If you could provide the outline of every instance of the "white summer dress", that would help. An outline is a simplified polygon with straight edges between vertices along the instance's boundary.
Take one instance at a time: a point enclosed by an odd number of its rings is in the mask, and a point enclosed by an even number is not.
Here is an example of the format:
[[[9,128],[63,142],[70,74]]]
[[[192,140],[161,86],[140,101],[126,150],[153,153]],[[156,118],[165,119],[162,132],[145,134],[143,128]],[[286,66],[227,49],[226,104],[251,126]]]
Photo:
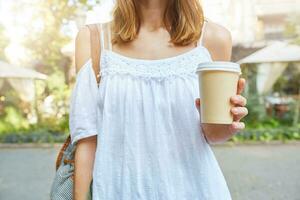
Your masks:
[[[102,47],[101,54],[101,80],[98,88],[91,61],[87,61],[77,74],[76,82],[72,92],[70,107],[70,128],[71,140],[73,144],[79,140],[90,136],[97,135],[97,148],[95,158],[93,174],[93,200],[230,200],[231,196],[224,177],[212,150],[204,137],[200,127],[200,117],[195,105],[195,99],[199,96],[197,75],[195,71],[198,63],[212,61],[209,51],[201,44],[201,38],[194,49],[177,56],[155,60],[148,60],[128,57]]]

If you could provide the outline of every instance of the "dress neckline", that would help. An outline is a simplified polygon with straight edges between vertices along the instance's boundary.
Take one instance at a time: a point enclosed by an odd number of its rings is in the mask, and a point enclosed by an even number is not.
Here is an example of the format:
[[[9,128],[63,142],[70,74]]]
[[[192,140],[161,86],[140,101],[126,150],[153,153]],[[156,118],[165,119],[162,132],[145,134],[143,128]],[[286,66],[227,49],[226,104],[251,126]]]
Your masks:
[[[202,45],[197,45],[197,46],[185,52],[174,56],[158,59],[147,59],[137,58],[126,56],[122,54],[115,52],[110,49],[102,49],[103,53],[102,51],[102,55],[104,52],[109,54],[117,58],[128,61],[128,62],[141,63],[159,63],[164,62],[173,61],[177,59],[180,59],[191,54],[192,54],[200,49],[204,50],[210,57],[210,54],[207,48]]]
[[[203,38],[204,28],[206,24],[206,19],[202,27],[202,32],[200,38],[197,42],[195,47],[183,53],[177,55],[164,58],[156,59],[146,59],[131,57],[116,52],[112,50],[111,36],[111,32],[110,23],[106,24],[104,27],[102,23],[100,23],[101,28],[100,30],[100,34],[101,44],[100,42],[101,48],[101,54],[108,54],[116,58],[116,59],[120,59],[127,62],[130,62],[138,64],[147,64],[162,63],[174,61],[180,59],[185,58],[185,56],[193,55],[193,53],[198,51],[199,49],[203,50],[206,55],[211,58],[211,55],[208,49],[204,46],[203,45]],[[104,43],[107,42],[108,44],[108,48],[105,48],[105,47]],[[106,41],[105,40],[105,35],[107,36]]]

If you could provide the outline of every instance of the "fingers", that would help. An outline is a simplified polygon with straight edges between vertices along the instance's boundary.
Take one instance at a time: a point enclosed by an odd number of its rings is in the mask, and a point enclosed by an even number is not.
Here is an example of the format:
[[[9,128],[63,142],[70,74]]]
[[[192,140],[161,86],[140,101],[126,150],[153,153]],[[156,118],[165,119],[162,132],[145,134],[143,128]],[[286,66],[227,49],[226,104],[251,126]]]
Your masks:
[[[232,104],[239,106],[246,106],[247,103],[247,99],[244,97],[240,95],[234,95],[236,96],[232,96],[230,100],[231,100]]]
[[[230,126],[229,128],[232,133],[237,133],[235,132],[240,131],[244,129],[245,127],[245,123],[243,122],[233,122]]]
[[[200,98],[196,98],[195,101],[195,105],[199,113],[200,113]]]
[[[199,107],[200,105],[200,98],[196,98],[195,101],[196,106]]]
[[[237,94],[241,94],[243,91],[245,87],[246,81],[244,78],[240,78],[238,81],[237,92]]]
[[[248,114],[248,109],[245,107],[233,107],[232,109],[231,107],[231,112],[233,115],[233,117],[234,121],[238,121],[244,117]]]

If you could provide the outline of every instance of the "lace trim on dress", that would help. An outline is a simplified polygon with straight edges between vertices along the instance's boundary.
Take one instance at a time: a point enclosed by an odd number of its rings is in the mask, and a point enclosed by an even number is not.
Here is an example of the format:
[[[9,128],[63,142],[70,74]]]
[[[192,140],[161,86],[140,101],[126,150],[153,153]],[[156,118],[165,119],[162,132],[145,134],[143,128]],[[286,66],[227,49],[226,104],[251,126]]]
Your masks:
[[[151,79],[156,78],[157,80],[161,80],[172,77],[176,76],[180,77],[185,76],[196,76],[195,71],[199,63],[204,62],[210,60],[210,55],[208,51],[204,46],[198,46],[193,49],[185,53],[175,56],[167,58],[154,60],[149,60],[133,58],[127,57],[109,50],[103,50],[101,57],[101,65],[102,65],[100,73],[102,77],[103,76],[117,74],[124,74],[129,75],[140,78]]]

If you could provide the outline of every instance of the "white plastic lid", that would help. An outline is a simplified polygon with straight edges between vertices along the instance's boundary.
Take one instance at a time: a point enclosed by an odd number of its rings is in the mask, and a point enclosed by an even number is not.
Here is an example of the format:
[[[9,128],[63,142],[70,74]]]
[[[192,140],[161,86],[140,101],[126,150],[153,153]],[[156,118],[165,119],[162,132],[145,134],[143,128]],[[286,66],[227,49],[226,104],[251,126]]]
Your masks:
[[[241,74],[241,69],[239,64],[233,62],[217,61],[211,61],[213,62],[208,62],[200,63],[197,68],[196,71],[197,74],[200,71],[212,70],[216,70],[227,71],[236,72],[240,74]]]

